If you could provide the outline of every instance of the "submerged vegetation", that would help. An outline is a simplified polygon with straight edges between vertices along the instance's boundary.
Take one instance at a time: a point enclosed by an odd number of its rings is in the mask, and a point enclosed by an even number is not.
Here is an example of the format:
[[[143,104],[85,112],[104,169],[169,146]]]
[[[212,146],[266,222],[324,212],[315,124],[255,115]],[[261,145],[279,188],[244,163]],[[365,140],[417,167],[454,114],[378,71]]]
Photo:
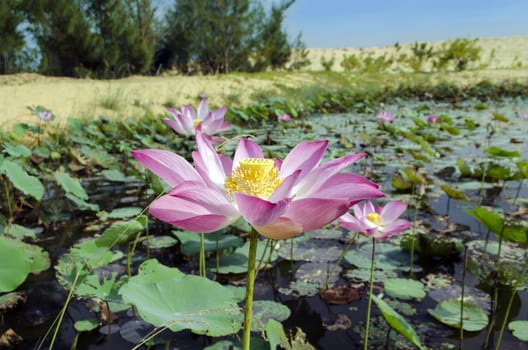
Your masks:
[[[268,98],[263,92],[256,103],[228,108],[225,118],[234,124],[215,148],[224,155],[231,157],[240,138],[249,138],[261,147],[264,157],[281,159],[301,141],[326,139],[329,145],[325,162],[359,151],[369,155],[350,169],[378,184],[387,197],[381,202],[404,201],[408,206],[403,216],[412,226],[403,234],[379,243],[333,224],[287,240],[258,239],[256,244],[248,244],[252,228],[242,219],[214,232],[202,235],[172,227],[147,216],[146,208],[170,188],[131,157],[131,151],[156,148],[171,151],[190,161],[196,148],[193,136],[176,135],[163,121],[163,117],[177,118],[178,113],[146,113],[141,117],[70,119],[60,128],[54,127],[53,111],[43,106],[32,107],[35,123],[19,123],[1,131],[0,160],[0,285],[1,341],[26,346],[55,347],[102,343],[113,347],[166,346],[177,343],[196,348],[239,347],[248,259],[257,256],[251,346],[266,348],[332,348],[343,335],[351,348],[362,344],[372,349],[447,348],[473,344],[491,349],[526,340],[525,306],[518,303],[525,295],[526,262],[528,177],[526,152],[528,124],[528,86],[520,82],[458,84],[425,82],[376,88],[283,88],[285,98]]]

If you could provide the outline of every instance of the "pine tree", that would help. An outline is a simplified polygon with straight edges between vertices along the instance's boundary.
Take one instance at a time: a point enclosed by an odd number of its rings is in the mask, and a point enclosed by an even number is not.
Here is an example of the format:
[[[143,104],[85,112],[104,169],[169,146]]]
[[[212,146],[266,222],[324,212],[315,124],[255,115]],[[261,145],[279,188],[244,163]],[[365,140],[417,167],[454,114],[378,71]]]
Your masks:
[[[19,25],[22,23],[23,19],[22,13],[20,11],[20,5],[18,0],[1,0],[0,5],[0,74],[7,74],[13,71],[14,60],[17,53],[24,45],[24,39],[23,35],[19,29]]]
[[[277,5],[273,5],[269,17],[263,26],[259,35],[258,46],[255,59],[255,66],[256,70],[263,70],[270,67],[274,70],[284,68],[290,59],[292,48],[288,40],[287,34],[282,28],[285,12],[296,0],[290,0]]]
[[[91,31],[91,25],[86,19],[82,6],[77,0],[26,0],[23,5],[28,20],[31,24],[30,28],[40,48],[42,57],[39,68],[40,73],[52,75],[71,76],[83,76],[100,69],[101,63],[99,58],[101,51],[101,39]]]
[[[140,34],[140,28],[134,25],[133,18],[130,7],[125,7],[122,0],[89,0],[87,6],[87,11],[90,19],[96,29],[97,33],[102,41],[102,61],[105,67],[98,74],[104,77],[119,77],[129,75],[133,73],[143,73],[147,71],[150,66],[153,53],[146,41]]]

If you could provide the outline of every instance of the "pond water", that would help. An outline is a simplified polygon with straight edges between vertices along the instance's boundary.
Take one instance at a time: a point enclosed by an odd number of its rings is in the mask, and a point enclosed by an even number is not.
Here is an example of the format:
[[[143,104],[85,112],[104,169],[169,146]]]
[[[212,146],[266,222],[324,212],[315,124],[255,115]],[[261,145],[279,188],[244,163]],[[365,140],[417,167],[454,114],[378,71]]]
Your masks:
[[[230,136],[249,133],[271,155],[281,157],[301,140],[328,139],[331,143],[325,159],[362,151],[370,155],[350,169],[380,184],[388,199],[402,199],[410,204],[404,217],[415,224],[415,234],[421,238],[415,244],[415,258],[411,275],[409,245],[401,236],[377,245],[375,259],[377,266],[374,293],[381,295],[412,324],[424,344],[431,349],[450,349],[459,347],[459,330],[440,323],[428,312],[443,300],[459,297],[463,280],[466,295],[487,311],[491,326],[478,331],[464,332],[463,346],[468,349],[494,348],[511,293],[508,288],[503,287],[494,292],[498,280],[510,276],[503,270],[492,270],[498,238],[466,211],[481,207],[503,215],[516,224],[527,227],[528,180],[513,176],[528,150],[528,120],[517,117],[520,112],[528,113],[528,104],[523,98],[483,104],[469,101],[458,104],[406,101],[382,107],[396,116],[393,124],[383,125],[376,120],[375,113],[318,115],[284,124],[267,125],[255,130],[235,129]],[[278,242],[270,267],[261,271],[256,282],[255,300],[272,300],[287,306],[291,314],[282,321],[288,335],[299,328],[306,334],[306,340],[317,349],[360,348],[362,341],[367,301],[367,284],[371,246],[366,240],[331,224],[327,229],[307,233],[293,241]],[[0,334],[11,328],[24,340],[18,346],[23,349],[34,348],[52,327],[56,316],[64,305],[68,292],[58,281],[56,269],[51,268],[37,275],[32,275],[16,290],[24,295],[25,301],[3,315]],[[29,212],[19,224],[42,229],[35,242],[50,254],[52,266],[76,243],[102,231],[112,220],[95,215],[92,211],[80,210],[63,197],[50,195],[39,209],[44,212]],[[75,343],[77,349],[128,349],[133,347],[124,334],[134,317],[130,310],[119,311],[113,323],[80,333],[74,329],[74,322],[91,317],[101,317],[100,307],[88,298],[75,298],[68,307],[58,332],[55,349],[70,348]],[[157,194],[136,177],[123,182],[111,182],[101,176],[81,181],[89,194],[89,202],[99,204],[99,211],[131,207],[145,208]],[[179,237],[171,247],[158,249],[139,244],[132,261],[133,270],[149,255],[167,266],[174,266],[187,273],[198,274],[197,255],[183,251],[182,237],[172,234],[172,227],[150,220],[149,235]],[[374,305],[370,344],[371,349],[413,349],[413,345],[390,329]],[[172,333],[166,331],[162,335],[168,340],[150,348],[198,349],[214,345],[220,338],[200,336],[187,331]],[[427,295],[421,298],[399,298],[386,294],[384,281],[395,278],[410,278],[423,283]],[[214,267],[215,252],[208,253],[208,277],[224,284],[243,285],[245,274],[226,268],[217,273]],[[509,320],[528,320],[528,296],[522,283],[514,296]],[[514,266],[525,257],[524,245],[503,241],[504,266]],[[328,288],[347,285],[350,298],[343,304],[336,304],[322,297],[323,285],[328,282]],[[527,345],[506,330],[502,342],[502,349],[528,349]],[[122,258],[107,266],[105,272],[126,273],[126,260]],[[468,198],[458,199],[441,185],[461,191]],[[44,213],[55,217],[43,228],[39,223]],[[223,146],[223,152],[230,155],[237,143],[232,141]],[[425,119],[433,113],[443,121],[429,125]],[[518,152],[518,156],[490,151],[491,147],[510,152]],[[464,268],[464,246],[467,247],[467,269]],[[127,244],[118,247],[126,254]],[[340,256],[344,249],[348,251],[341,261]],[[42,348],[49,344],[49,334]],[[237,229],[234,235],[243,236]]]

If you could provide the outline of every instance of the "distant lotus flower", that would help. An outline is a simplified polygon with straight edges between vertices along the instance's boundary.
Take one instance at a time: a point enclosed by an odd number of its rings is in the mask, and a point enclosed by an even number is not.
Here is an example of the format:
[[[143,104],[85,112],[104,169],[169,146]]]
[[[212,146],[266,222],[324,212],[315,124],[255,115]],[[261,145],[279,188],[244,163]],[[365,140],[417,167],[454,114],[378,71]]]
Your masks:
[[[54,119],[54,116],[52,112],[50,111],[45,110],[41,110],[36,113],[39,118],[44,121],[50,121]]]
[[[181,229],[197,232],[212,232],[232,224],[241,216],[261,235],[274,239],[284,239],[298,235],[304,231],[317,229],[333,221],[348,211],[352,205],[364,199],[380,197],[384,194],[378,190],[378,185],[356,174],[339,172],[366,154],[361,153],[346,156],[321,164],[321,160],[328,146],[328,141],[305,141],[293,148],[283,161],[264,158],[261,148],[251,140],[243,139],[239,141],[233,159],[217,154],[209,140],[198,127],[196,134],[197,151],[193,152],[194,167],[180,156],[166,150],[140,150],[131,152],[134,157],[170,185],[172,189],[150,205],[150,214]]]
[[[398,200],[388,202],[383,208],[374,205],[368,200],[362,207],[358,204],[353,206],[354,216],[347,213],[340,218],[340,225],[351,231],[365,234],[379,241],[383,241],[401,232],[410,228],[411,224],[406,220],[397,218],[407,209],[407,204]]]
[[[525,114],[521,114],[518,116],[522,119],[527,119],[528,121],[528,113],[523,113]]]
[[[394,117],[390,112],[384,111],[382,111],[378,113],[377,117],[379,121],[383,124],[384,123],[389,123],[393,122],[394,118]]]
[[[286,113],[282,115],[278,115],[277,118],[279,122],[282,121],[286,122],[290,122],[291,120],[291,116],[287,113]]]
[[[195,135],[196,128],[200,125],[202,133],[209,136],[215,134],[229,130],[231,124],[224,121],[224,116],[227,110],[226,107],[210,111],[209,110],[206,95],[202,95],[202,99],[196,111],[190,105],[183,105],[181,111],[169,107],[168,112],[172,115],[173,119],[168,118],[164,118],[165,123],[178,133],[190,136]]]
[[[438,118],[437,116],[433,115],[429,115],[427,119],[427,123],[431,124],[435,124],[437,122]]]

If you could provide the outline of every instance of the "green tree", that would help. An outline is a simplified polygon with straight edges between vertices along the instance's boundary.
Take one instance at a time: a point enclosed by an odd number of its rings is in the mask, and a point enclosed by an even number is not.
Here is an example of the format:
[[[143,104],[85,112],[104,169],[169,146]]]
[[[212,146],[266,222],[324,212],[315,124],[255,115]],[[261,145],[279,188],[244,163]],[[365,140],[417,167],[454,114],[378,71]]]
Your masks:
[[[258,45],[256,53],[255,62],[254,66],[255,70],[263,70],[269,67],[273,69],[279,69],[284,68],[290,59],[292,54],[292,46],[288,41],[287,33],[283,29],[284,13],[296,0],[290,0],[277,5],[273,5],[269,17],[263,25],[257,41]]]
[[[7,74],[13,72],[13,67],[15,63],[17,53],[24,45],[24,37],[19,27],[24,18],[20,10],[20,4],[18,0],[1,0],[0,5],[0,74]]]
[[[94,26],[97,33],[102,42],[101,58],[103,66],[103,70],[98,73],[104,77],[119,77],[129,75],[133,73],[143,73],[147,71],[150,66],[153,53],[149,46],[145,38],[141,36],[140,30],[145,30],[145,28],[139,28],[133,20],[135,18],[131,12],[135,6],[125,7],[123,0],[89,0],[87,5],[87,11],[90,21]]]
[[[174,67],[184,73],[200,72],[205,74],[226,73],[232,71],[245,71],[262,70],[268,67],[283,68],[290,58],[292,45],[288,43],[287,36],[282,28],[284,13],[295,0],[288,0],[277,6],[273,6],[267,18],[261,1],[239,0],[211,0],[205,1],[175,0],[174,5],[166,17],[167,26],[157,51],[155,62],[156,68],[169,68]]]
[[[31,24],[30,29],[40,49],[41,57],[39,68],[40,73],[52,75],[71,76],[84,75],[88,72],[95,71],[101,66],[100,60],[101,44],[100,38],[92,31],[92,27],[87,20],[79,3],[75,0],[26,0],[23,5],[28,20]]]

